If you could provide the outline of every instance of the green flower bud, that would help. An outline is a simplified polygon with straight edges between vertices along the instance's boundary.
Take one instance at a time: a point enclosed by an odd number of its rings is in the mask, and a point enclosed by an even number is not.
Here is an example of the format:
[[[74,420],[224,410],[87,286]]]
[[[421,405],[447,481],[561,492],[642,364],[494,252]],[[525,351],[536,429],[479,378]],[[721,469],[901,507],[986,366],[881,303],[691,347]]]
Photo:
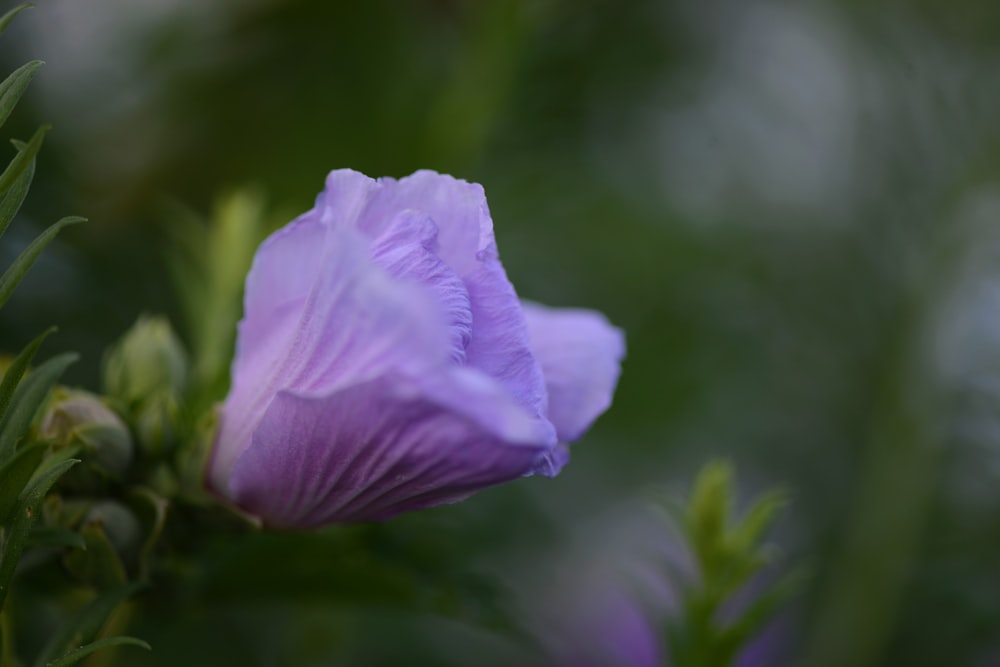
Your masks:
[[[126,562],[132,559],[138,552],[142,539],[142,528],[139,521],[133,512],[127,506],[115,501],[106,500],[94,503],[84,520],[83,524],[99,523],[103,528],[108,540],[120,557]]]
[[[106,393],[131,408],[143,402],[155,393],[166,392],[178,395],[183,391],[187,380],[188,361],[184,350],[166,318],[142,316],[132,327],[107,353],[104,360],[103,379]]]
[[[126,424],[95,395],[84,391],[57,388],[40,424],[41,437],[61,445],[81,445],[87,454],[86,458],[89,463],[100,469],[117,476],[124,474],[132,458],[133,452],[132,439]]]
[[[168,391],[161,391],[150,394],[133,412],[134,426],[139,443],[144,450],[155,456],[159,456],[171,450],[176,440],[176,433],[180,415],[179,401],[173,393]]]

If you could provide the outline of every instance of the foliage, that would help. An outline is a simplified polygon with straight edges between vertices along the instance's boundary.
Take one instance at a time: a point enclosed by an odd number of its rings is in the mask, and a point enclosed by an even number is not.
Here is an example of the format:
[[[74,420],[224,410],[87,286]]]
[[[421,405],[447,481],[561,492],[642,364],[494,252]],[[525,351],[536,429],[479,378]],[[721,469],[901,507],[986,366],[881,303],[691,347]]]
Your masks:
[[[0,663],[13,666],[19,664],[13,644],[16,620],[8,602],[23,553],[34,544],[36,549],[52,544],[51,533],[35,526],[45,513],[46,496],[59,479],[80,461],[75,448],[57,448],[32,432],[32,425],[62,373],[77,357],[73,352],[57,356],[40,365],[28,374],[29,367],[50,329],[28,344],[7,368],[0,382],[0,612],[3,616],[0,638]],[[75,664],[96,650],[128,644],[150,648],[145,643],[130,637],[96,638],[105,621],[134,588],[129,588],[126,593],[104,593],[77,614],[76,620],[64,623],[35,663],[40,667],[57,665],[63,667]],[[14,142],[17,153],[0,176],[0,236],[9,227],[27,193],[33,176],[35,160],[48,127],[42,126],[27,143]],[[43,250],[65,226],[85,220],[78,217],[66,217],[44,230],[0,276],[0,308],[5,303]],[[34,61],[14,71],[0,85],[0,125],[8,118],[41,63]],[[30,6],[25,4],[12,9],[0,19],[0,31],[6,28],[16,15]],[[74,538],[62,537],[70,552],[85,546]],[[99,525],[92,529],[103,535]]]
[[[667,643],[671,658],[670,664],[680,667],[727,667],[734,664],[738,653],[762,631],[801,583],[801,573],[785,574],[768,583],[759,581],[775,558],[775,547],[763,542],[764,535],[786,502],[783,494],[775,491],[761,495],[739,519],[732,516],[736,492],[733,470],[729,463],[718,461],[706,465],[696,478],[689,500],[680,510],[681,531],[689,543],[697,573],[694,583],[686,577],[674,577],[682,591],[683,605],[675,621],[668,626]],[[735,611],[731,608],[741,595],[751,598]]]
[[[175,308],[163,261],[162,196],[171,196],[209,213],[219,191],[246,182],[264,184],[273,205],[301,212],[321,185],[316,175],[341,165],[396,177],[427,166],[487,184],[506,264],[525,298],[598,307],[627,330],[629,353],[616,406],[574,450],[567,474],[549,484],[518,483],[467,503],[372,529],[398,568],[371,557],[364,527],[309,536],[254,533],[164,497],[173,487],[200,489],[198,457],[212,437],[211,401],[224,393],[224,380],[186,407],[201,433],[172,454],[189,468],[180,481],[156,466],[156,490],[124,499],[148,529],[169,504],[162,540],[146,539],[145,575],[204,586],[152,588],[129,626],[156,646],[156,652],[122,651],[122,665],[231,664],[466,664],[471,653],[498,667],[531,662],[509,659],[494,634],[478,632],[479,602],[493,598],[463,581],[477,576],[500,591],[538,568],[539,554],[558,553],[567,533],[644,486],[679,479],[709,457],[731,457],[750,485],[786,487],[796,503],[776,537],[792,561],[805,559],[816,568],[800,597],[796,647],[809,665],[993,665],[1000,635],[1000,495],[997,490],[997,261],[1000,5],[986,1],[866,3],[849,0],[719,3],[504,0],[500,3],[285,0],[217,4],[183,0],[169,3],[49,2],[40,7],[60,27],[35,31],[22,45],[45,55],[48,87],[11,117],[14,135],[28,137],[43,118],[57,122],[27,215],[46,220],[61,208],[85,211],[99,223],[61,237],[1,315],[0,345],[19,349],[58,314],[62,333],[82,355],[65,377],[95,388],[101,351],[142,313],[169,312],[192,359],[233,331],[197,334],[192,327],[216,327]],[[204,292],[208,283],[185,259],[207,252],[213,232],[204,219],[187,226],[171,215],[169,234],[192,246],[179,268]],[[52,593],[39,569],[22,568],[10,604],[20,604]],[[48,609],[18,619],[25,653],[41,645]],[[30,544],[72,544],[79,531],[50,526],[30,539],[25,565],[43,552]],[[92,483],[85,458],[58,482],[69,489]],[[426,600],[444,586],[454,602],[446,622]],[[218,540],[196,545],[185,529],[198,526]],[[238,319],[238,296],[225,300],[225,319]],[[0,252],[22,244],[20,220]],[[356,543],[341,570],[339,540]],[[914,378],[913,358],[931,369]],[[914,409],[910,393],[931,393]]]

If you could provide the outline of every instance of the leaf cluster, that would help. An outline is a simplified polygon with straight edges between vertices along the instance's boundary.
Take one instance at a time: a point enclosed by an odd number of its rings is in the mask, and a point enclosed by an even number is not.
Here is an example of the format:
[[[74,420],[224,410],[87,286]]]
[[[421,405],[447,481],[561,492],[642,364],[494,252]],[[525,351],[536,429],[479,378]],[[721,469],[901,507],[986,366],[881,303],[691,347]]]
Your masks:
[[[55,545],[80,548],[87,546],[84,538],[56,527],[36,525],[43,515],[47,495],[59,479],[79,461],[77,447],[54,447],[32,431],[32,425],[61,375],[78,357],[73,353],[61,354],[29,370],[43,342],[55,329],[49,329],[30,342],[14,359],[0,379],[0,620],[0,664],[14,666],[19,664],[14,647],[14,621],[7,601],[25,550],[49,548]],[[148,647],[143,641],[128,637],[97,638],[105,622],[123,600],[135,591],[135,586],[120,586],[101,593],[59,628],[33,663],[37,667],[64,667],[75,664],[93,652],[108,647],[127,644]],[[27,142],[12,141],[17,153],[0,174],[0,237],[7,230],[23,203],[34,175],[36,158],[49,127],[41,126]],[[85,219],[71,215],[46,228],[0,275],[0,309],[5,304],[40,254],[62,229]],[[43,62],[32,61],[15,70],[0,85],[0,126],[5,123]],[[0,32],[4,31],[16,15],[31,5],[23,4],[0,16]]]
[[[726,667],[733,664],[739,653],[764,627],[774,614],[800,586],[801,573],[796,572],[765,585],[760,581],[763,569],[775,560],[776,549],[763,539],[786,502],[785,494],[779,491],[770,491],[757,498],[741,516],[734,516],[735,486],[733,469],[728,462],[716,461],[705,466],[699,474],[686,504],[679,509],[681,528],[690,548],[697,572],[696,581],[682,580],[683,608],[676,621],[669,625],[667,641],[673,664],[683,667]],[[738,601],[759,585],[761,589],[747,604],[739,605]]]

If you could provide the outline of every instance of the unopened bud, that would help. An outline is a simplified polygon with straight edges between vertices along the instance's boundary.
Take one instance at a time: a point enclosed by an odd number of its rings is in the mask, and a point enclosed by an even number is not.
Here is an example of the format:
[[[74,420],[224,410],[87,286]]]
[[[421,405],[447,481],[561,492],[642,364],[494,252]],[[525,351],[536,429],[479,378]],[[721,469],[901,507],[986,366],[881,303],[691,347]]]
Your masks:
[[[40,431],[43,437],[62,445],[80,444],[88,454],[87,460],[96,467],[114,475],[123,475],[132,459],[133,445],[128,428],[124,422],[96,396],[84,391],[58,388],[41,422]]]
[[[178,400],[172,392],[162,391],[151,394],[136,408],[133,414],[136,435],[143,450],[155,456],[161,455],[171,450],[175,442],[177,427],[180,415],[180,409]]]
[[[105,358],[103,373],[105,389],[108,395],[131,407],[141,403],[155,393],[166,391],[175,394],[181,394],[187,381],[188,360],[182,346],[166,318],[142,316],[108,352]]]
[[[134,513],[127,507],[119,502],[107,500],[94,503],[84,520],[83,524],[100,523],[110,543],[122,559],[127,562],[137,553],[142,539],[142,528]]]

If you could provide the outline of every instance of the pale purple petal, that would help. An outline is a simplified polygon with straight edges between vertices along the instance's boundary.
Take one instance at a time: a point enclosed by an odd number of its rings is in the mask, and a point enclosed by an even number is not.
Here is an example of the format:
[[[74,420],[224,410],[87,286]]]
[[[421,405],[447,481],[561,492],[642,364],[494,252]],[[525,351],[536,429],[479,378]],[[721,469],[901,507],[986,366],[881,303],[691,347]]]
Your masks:
[[[502,388],[480,374],[459,368],[430,382],[392,374],[321,397],[306,397],[287,392],[278,393],[254,434],[252,446],[236,462],[229,486],[237,504],[275,526],[309,527],[337,521],[381,520],[404,511],[458,501],[479,489],[527,474],[556,440],[548,421],[533,419],[507,397]]]
[[[258,316],[259,303],[247,297],[245,317],[239,330],[231,391],[223,407],[220,430],[210,467],[210,479],[215,488],[223,490],[234,461],[250,446],[251,436],[276,392],[291,388],[302,394],[332,392],[397,369],[417,373],[449,362],[451,332],[429,292],[423,288],[394,281],[370,259],[368,245],[350,229],[327,227],[321,245],[324,258],[306,295],[291,303],[288,309],[270,322]],[[270,263],[267,254],[276,246],[265,244],[260,250],[252,272]],[[424,250],[416,238],[406,248],[415,254]],[[268,341],[258,346],[247,346],[245,340]]]
[[[327,177],[325,190],[317,197],[313,212],[325,223],[338,226],[357,227],[356,223],[370,202],[372,196],[381,190],[380,182],[356,171],[349,169],[333,170]],[[381,229],[369,233],[363,229],[370,238],[381,234]],[[388,225],[389,218],[383,222]]]
[[[439,230],[439,256],[451,266],[466,284],[472,308],[473,334],[467,350],[467,364],[483,371],[506,386],[518,402],[534,414],[544,415],[547,407],[546,390],[540,367],[533,354],[521,305],[498,257],[492,222],[482,186],[429,171],[419,171],[396,182],[383,178],[384,187],[366,212],[366,219],[377,219],[396,207],[420,209],[434,220]]]
[[[377,237],[397,212],[408,209],[418,210],[432,218],[439,228],[440,257],[463,278],[477,269],[480,261],[477,254],[494,243],[493,227],[482,186],[427,170],[422,170],[399,180],[387,178],[378,179],[378,190],[372,193],[363,211],[358,214],[357,226],[370,237]],[[327,180],[328,192],[332,184],[337,188],[343,176],[336,170]]]
[[[293,318],[309,293],[322,263],[326,228],[315,215],[305,214],[270,236],[258,249],[246,281],[244,294],[245,312],[244,320],[240,324],[240,334],[236,351],[237,361],[284,346],[283,337],[278,335],[281,324],[291,312]]]
[[[473,313],[473,337],[466,351],[468,365],[481,370],[500,381],[521,405],[534,414],[546,415],[548,407],[548,399],[542,369],[532,350],[524,314],[514,289],[507,278],[493,248],[483,252],[483,260],[478,270],[465,278]]]
[[[570,442],[579,438],[595,419],[609,407],[620,372],[620,364],[625,352],[624,335],[601,315],[593,311],[573,309],[553,309],[524,301],[523,306],[533,349],[542,369],[548,393],[548,417],[555,426],[561,442]]]
[[[547,407],[546,389],[541,370],[533,354],[519,300],[499,260],[489,211],[482,186],[426,170],[399,180],[384,178],[375,181],[350,170],[336,170],[327,177],[327,191],[318,200],[317,209],[324,219],[351,226],[374,240],[385,234],[400,211],[415,210],[433,220],[438,230],[436,253],[465,283],[471,305],[472,327],[471,339],[466,349],[465,363],[486,373],[506,386],[518,402],[535,415],[545,415]]]
[[[438,246],[438,230],[432,219],[419,211],[405,210],[397,215],[387,229],[378,237],[371,250],[373,261],[392,277],[408,283],[417,285],[430,292],[434,301],[442,310],[442,316],[447,323],[451,339],[451,359],[456,364],[462,364],[465,360],[467,347],[472,336],[472,314],[468,292],[463,282],[436,254]]]

